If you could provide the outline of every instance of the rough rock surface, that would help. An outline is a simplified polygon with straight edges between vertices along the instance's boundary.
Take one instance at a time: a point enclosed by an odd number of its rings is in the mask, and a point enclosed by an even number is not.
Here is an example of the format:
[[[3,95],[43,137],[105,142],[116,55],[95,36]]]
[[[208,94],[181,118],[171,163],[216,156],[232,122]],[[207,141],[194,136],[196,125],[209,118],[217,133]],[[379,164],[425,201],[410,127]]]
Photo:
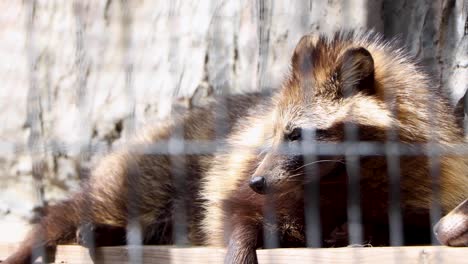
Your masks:
[[[0,2],[0,50],[2,87],[0,91],[0,202],[0,233],[27,222],[33,216],[32,209],[47,202],[65,197],[68,192],[77,188],[81,169],[90,166],[95,158],[129,137],[142,125],[158,121],[170,112],[175,97],[192,97],[201,102],[212,93],[236,93],[277,87],[288,70],[288,61],[294,46],[302,35],[309,32],[328,32],[340,28],[372,28],[385,34],[387,38],[397,36],[432,74],[434,82],[449,93],[454,102],[468,89],[468,44],[467,21],[468,2],[463,0],[388,0],[366,1],[362,0],[340,1],[336,0],[266,1],[200,1],[192,0],[166,1],[84,0],[78,1],[12,0]],[[23,234],[13,232],[1,237],[5,240],[15,240]]]

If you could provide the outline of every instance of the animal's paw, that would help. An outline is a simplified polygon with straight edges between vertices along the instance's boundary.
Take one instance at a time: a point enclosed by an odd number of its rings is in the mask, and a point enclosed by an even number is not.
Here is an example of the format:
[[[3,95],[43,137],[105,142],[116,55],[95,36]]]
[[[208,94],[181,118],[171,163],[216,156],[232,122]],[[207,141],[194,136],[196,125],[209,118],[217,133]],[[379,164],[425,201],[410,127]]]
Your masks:
[[[441,244],[449,246],[468,246],[468,199],[467,199],[454,209],[437,223],[434,228],[435,235]]]

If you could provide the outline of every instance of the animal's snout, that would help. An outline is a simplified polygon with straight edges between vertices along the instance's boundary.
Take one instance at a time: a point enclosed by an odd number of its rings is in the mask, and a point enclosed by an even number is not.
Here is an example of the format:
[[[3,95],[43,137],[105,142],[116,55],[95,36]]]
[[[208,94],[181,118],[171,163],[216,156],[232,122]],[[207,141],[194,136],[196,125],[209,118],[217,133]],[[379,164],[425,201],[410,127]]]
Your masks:
[[[264,176],[256,176],[250,179],[249,185],[254,191],[260,194],[265,194],[267,189],[267,184],[266,180]]]

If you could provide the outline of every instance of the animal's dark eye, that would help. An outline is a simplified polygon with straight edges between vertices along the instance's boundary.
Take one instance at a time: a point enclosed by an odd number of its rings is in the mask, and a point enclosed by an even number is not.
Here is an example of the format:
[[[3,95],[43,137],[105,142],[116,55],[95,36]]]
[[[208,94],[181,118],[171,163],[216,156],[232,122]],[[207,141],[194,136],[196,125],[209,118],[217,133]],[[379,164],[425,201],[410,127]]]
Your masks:
[[[302,129],[300,128],[294,128],[290,133],[286,135],[286,139],[290,141],[294,141],[301,140],[302,136]]]

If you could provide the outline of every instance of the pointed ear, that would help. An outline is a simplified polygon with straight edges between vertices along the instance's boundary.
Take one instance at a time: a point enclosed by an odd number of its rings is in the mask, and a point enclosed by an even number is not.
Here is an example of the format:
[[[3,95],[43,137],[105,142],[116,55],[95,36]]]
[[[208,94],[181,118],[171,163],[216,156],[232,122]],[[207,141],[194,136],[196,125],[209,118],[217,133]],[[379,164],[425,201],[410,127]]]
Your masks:
[[[362,47],[357,48],[353,48],[346,51],[342,56],[342,62],[339,70],[339,74],[342,84],[342,93],[344,97],[349,97],[361,91],[370,94],[375,94],[374,79],[374,61],[369,51]]]
[[[293,74],[300,79],[305,80],[312,80],[313,74],[313,63],[314,51],[315,45],[318,39],[318,35],[304,35],[300,40],[296,46],[292,58],[292,64]]]

